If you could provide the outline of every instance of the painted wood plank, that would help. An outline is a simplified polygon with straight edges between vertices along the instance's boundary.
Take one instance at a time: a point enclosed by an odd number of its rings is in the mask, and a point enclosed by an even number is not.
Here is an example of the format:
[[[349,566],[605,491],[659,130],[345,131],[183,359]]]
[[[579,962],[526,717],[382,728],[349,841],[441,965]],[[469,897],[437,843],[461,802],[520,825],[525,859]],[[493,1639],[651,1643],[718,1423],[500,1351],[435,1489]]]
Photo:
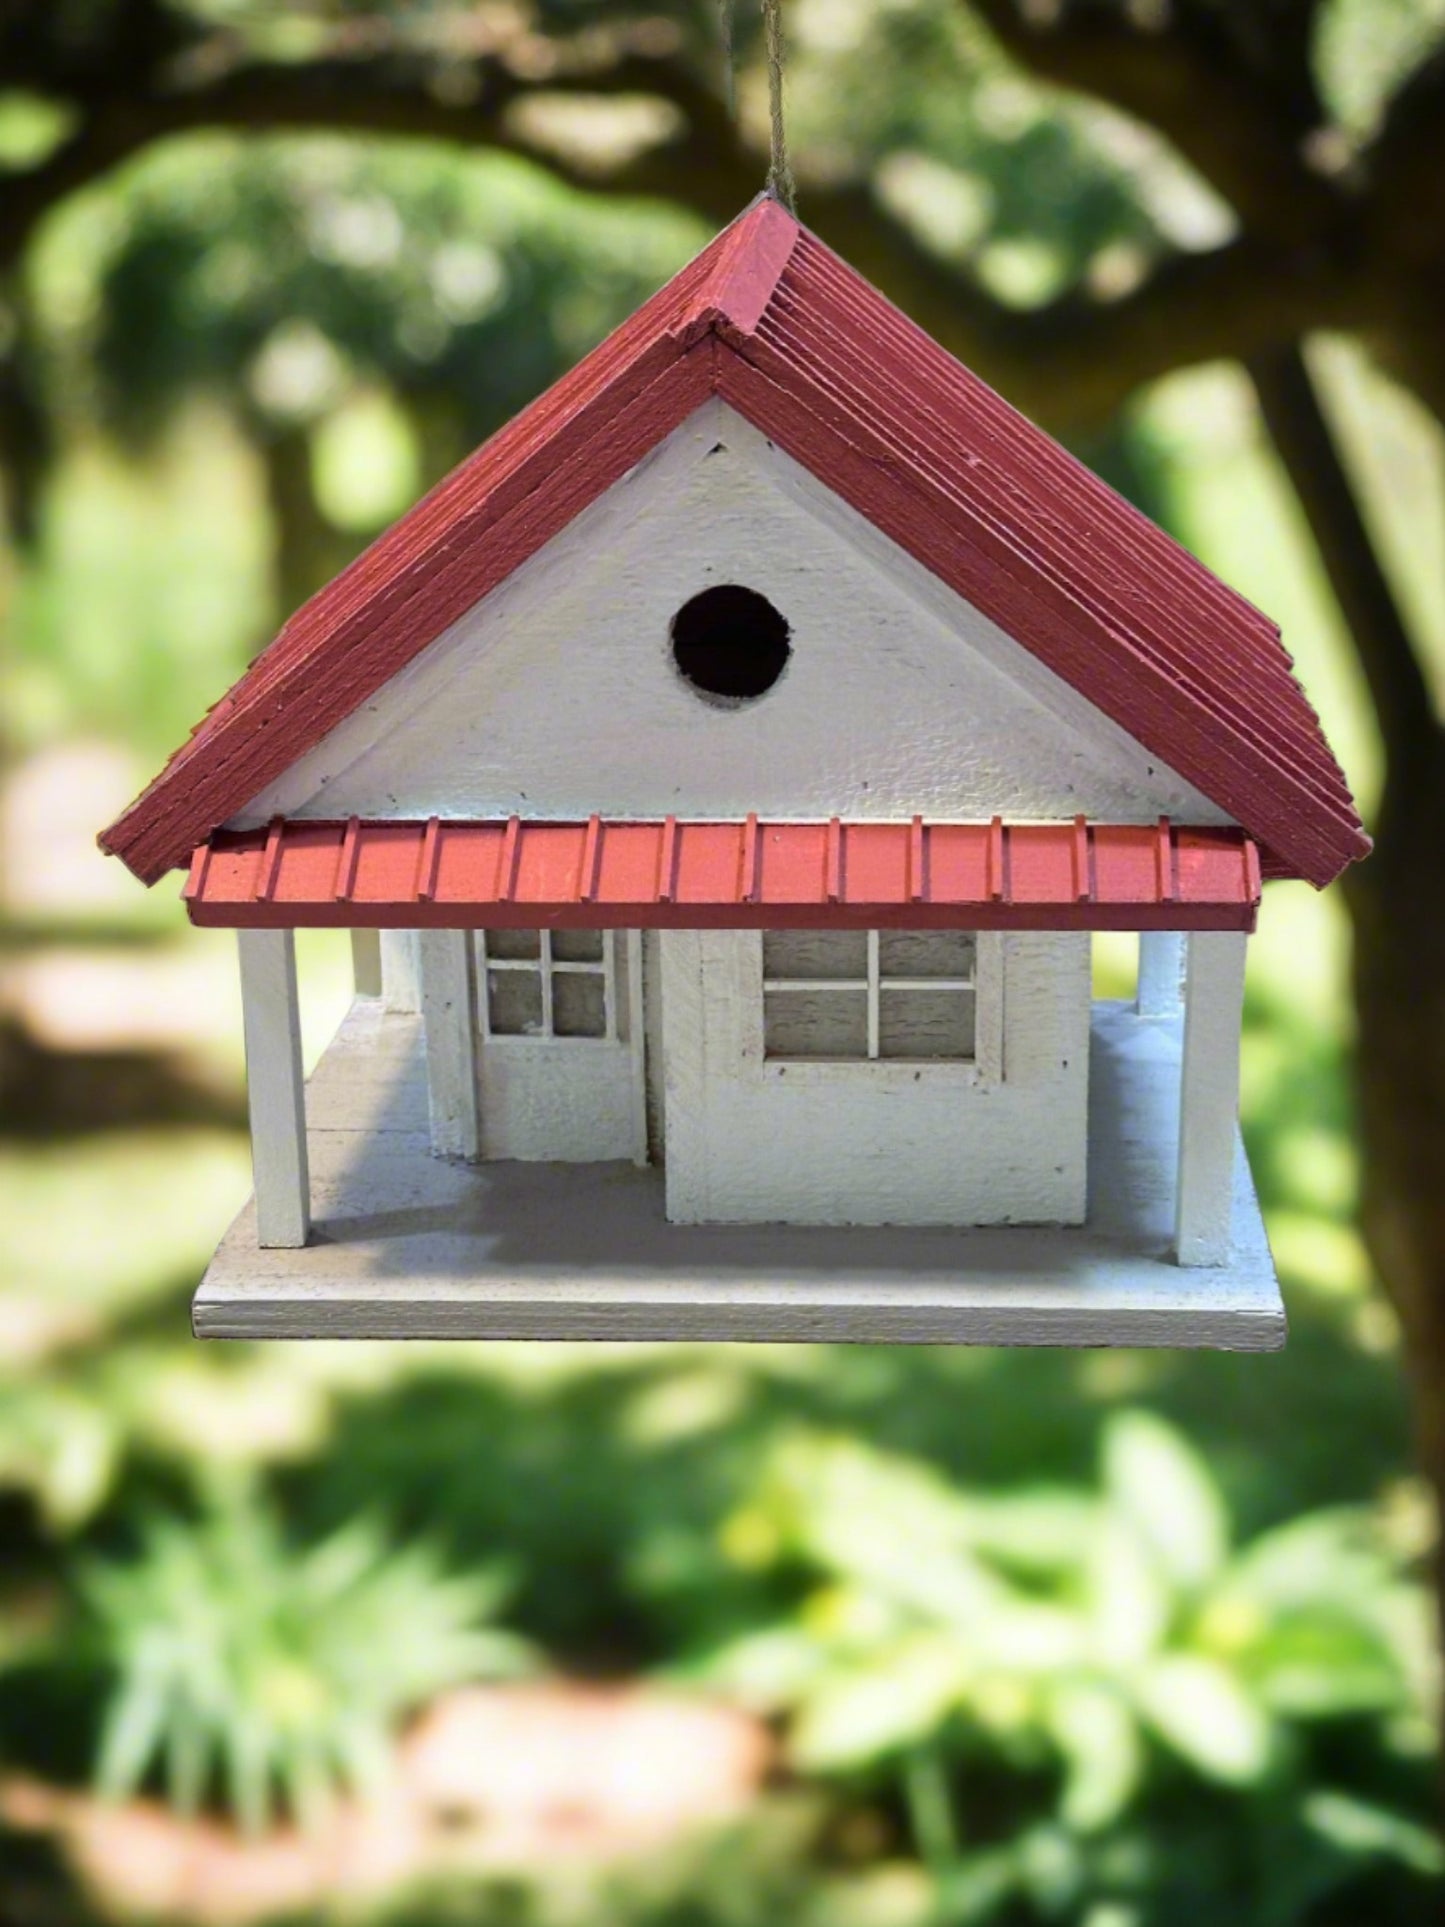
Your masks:
[[[1185,943],[1184,1020],[1174,1249],[1182,1266],[1220,1265],[1229,1261],[1239,1089],[1240,1046],[1247,939],[1242,934],[1191,933]]]
[[[1169,931],[1145,931],[1140,934],[1138,952],[1138,978],[1136,1005],[1139,1015],[1147,1017],[1178,1017],[1182,998],[1183,938],[1180,933]]]
[[[672,1226],[665,1222],[660,1169],[463,1163],[433,1159],[421,1121],[425,1076],[419,1021],[358,1002],[316,1075],[342,1125],[313,1131],[317,1220],[326,1235],[303,1253],[258,1252],[251,1206],[229,1231],[195,1298],[195,1327],[202,1336],[759,1340],[1178,1346],[1268,1351],[1285,1342],[1285,1318],[1246,1162],[1235,1137],[1233,1250],[1227,1266],[1181,1270],[1170,1256],[1180,1069],[1178,1027],[1140,1022],[1130,1005],[1094,1007],[1090,1156],[1094,1175],[1089,1223],[1075,1230]]]
[[[306,1244],[310,1226],[309,1176],[299,1009],[293,932],[244,930],[237,932],[255,1195],[255,1237],[263,1248],[299,1248]]]
[[[419,932],[413,929],[399,930],[386,929],[381,932],[381,958],[384,1000],[388,1010],[398,1013],[417,1013],[420,1009],[420,991],[418,953]]]
[[[427,1076],[432,1149],[439,1155],[474,1160],[480,1155],[481,1125],[477,1060],[474,979],[470,959],[471,937],[466,931],[426,930],[419,933],[418,950],[421,1013],[425,1029]]]
[[[375,929],[352,929],[350,935],[354,988],[358,996],[379,997],[383,994],[384,980],[382,956],[381,933]]]

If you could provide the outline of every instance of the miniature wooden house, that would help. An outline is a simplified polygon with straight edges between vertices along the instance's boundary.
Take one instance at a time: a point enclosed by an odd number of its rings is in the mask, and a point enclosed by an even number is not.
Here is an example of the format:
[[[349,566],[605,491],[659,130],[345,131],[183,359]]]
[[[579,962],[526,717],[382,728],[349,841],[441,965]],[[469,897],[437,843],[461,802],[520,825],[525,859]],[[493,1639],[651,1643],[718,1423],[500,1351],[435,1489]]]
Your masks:
[[[148,883],[183,865],[192,920],[239,931],[257,1197],[224,1242],[196,1301],[202,1332],[877,1338],[1271,1345],[1284,1321],[1236,1125],[1244,951],[1267,877],[1328,882],[1369,843],[1273,625],[928,339],[772,200],[764,198],[552,390],[483,447],[293,619],[102,842]],[[304,1093],[291,931],[323,924],[357,932],[358,1002]],[[1092,1003],[1091,932],[1140,932],[1138,1005]]]

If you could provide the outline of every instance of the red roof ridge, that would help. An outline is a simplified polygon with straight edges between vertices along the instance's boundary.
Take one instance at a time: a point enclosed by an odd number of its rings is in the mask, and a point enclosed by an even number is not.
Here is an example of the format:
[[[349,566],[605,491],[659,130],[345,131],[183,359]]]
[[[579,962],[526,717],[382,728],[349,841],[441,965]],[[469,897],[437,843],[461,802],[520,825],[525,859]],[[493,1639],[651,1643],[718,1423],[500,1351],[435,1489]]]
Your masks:
[[[769,190],[764,192],[718,237],[716,263],[696,293],[672,335],[682,348],[713,332],[737,346],[755,333],[804,230],[796,219]]]

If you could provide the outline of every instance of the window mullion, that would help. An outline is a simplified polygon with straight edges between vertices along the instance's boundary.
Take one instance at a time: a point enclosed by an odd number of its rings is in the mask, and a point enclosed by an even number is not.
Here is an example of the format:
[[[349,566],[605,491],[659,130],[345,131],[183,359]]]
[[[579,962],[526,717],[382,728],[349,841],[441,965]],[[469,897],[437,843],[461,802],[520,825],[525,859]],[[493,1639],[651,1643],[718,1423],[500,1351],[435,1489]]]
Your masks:
[[[880,1054],[880,943],[878,930],[867,931],[867,1052],[870,1060],[876,1060]]]

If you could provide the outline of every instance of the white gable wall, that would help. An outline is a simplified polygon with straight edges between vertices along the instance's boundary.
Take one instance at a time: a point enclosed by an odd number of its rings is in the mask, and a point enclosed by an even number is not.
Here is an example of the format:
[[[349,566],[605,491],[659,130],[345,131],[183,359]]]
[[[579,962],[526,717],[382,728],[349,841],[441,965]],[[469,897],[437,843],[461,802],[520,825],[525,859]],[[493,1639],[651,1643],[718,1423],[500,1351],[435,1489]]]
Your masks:
[[[1150,821],[1162,813],[1193,824],[1227,821],[1218,809],[723,404],[715,399],[234,819],[252,825],[274,816],[687,816],[842,817],[1055,818],[1082,813],[1103,821]],[[732,710],[703,701],[673,668],[668,635],[674,612],[699,590],[729,581],[763,592],[791,623],[793,654],[780,681],[757,702]]]

